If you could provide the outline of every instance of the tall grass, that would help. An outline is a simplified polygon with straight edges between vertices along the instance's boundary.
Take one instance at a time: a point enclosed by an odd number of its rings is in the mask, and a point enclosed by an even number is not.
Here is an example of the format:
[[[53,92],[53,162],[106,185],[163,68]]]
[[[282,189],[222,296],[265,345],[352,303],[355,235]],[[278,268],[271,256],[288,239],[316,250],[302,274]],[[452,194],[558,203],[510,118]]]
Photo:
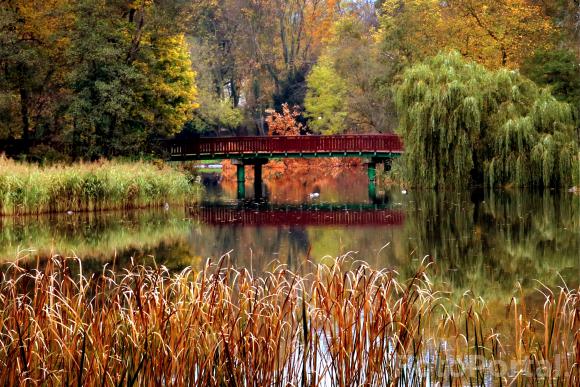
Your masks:
[[[523,311],[521,301],[511,300],[509,312],[515,328],[506,335],[485,326],[485,302],[466,296],[459,304],[452,304],[430,281],[423,267],[410,279],[402,282],[394,271],[372,269],[365,264],[340,259],[328,266],[316,265],[308,276],[294,273],[281,266],[269,273],[255,277],[245,269],[238,270],[226,266],[224,261],[208,265],[198,273],[188,268],[174,275],[162,267],[133,266],[120,275],[104,268],[101,274],[89,278],[83,275],[81,263],[56,257],[43,268],[25,270],[15,264],[4,270],[0,290],[0,383],[4,385],[24,384],[145,385],[294,385],[299,386],[420,385],[424,384],[475,385],[490,384],[577,385],[580,380],[580,328],[578,291],[564,288],[555,293],[545,290],[544,316],[536,321]]]
[[[0,156],[0,215],[52,213],[74,211],[93,211],[115,209],[122,209],[163,206],[167,202],[182,202],[191,198],[195,191],[185,174],[166,166],[142,162],[129,163],[110,161],[102,161],[94,163],[79,163],[71,165],[58,165],[43,167],[33,164],[20,163]]]

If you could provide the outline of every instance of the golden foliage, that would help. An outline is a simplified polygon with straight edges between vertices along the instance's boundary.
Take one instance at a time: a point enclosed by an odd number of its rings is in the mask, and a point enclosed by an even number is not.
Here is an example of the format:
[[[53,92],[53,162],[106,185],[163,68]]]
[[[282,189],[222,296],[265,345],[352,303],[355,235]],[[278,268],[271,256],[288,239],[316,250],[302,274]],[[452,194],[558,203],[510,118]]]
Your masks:
[[[553,45],[558,29],[540,6],[527,0],[456,0],[444,2],[433,0],[407,0],[402,7],[400,0],[387,0],[384,4],[382,23],[382,31],[384,39],[397,40],[401,56],[412,61],[437,54],[441,49],[457,49],[462,55],[485,65],[490,68],[504,67],[517,68],[528,55],[538,48],[549,48]]]

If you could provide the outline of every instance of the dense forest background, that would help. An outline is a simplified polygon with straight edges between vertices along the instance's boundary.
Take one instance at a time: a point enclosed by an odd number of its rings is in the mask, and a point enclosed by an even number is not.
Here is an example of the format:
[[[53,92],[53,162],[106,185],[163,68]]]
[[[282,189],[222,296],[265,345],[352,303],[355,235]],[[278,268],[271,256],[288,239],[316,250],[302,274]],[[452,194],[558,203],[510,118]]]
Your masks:
[[[399,125],[394,86],[402,83],[409,67],[445,51],[455,50],[466,61],[474,60],[491,72],[500,69],[516,70],[542,87],[547,85],[556,99],[569,103],[577,134],[580,99],[580,1],[576,0],[344,0],[2,0],[0,11],[0,142],[21,139],[31,158],[88,159],[121,155],[138,156],[148,153],[155,139],[171,136],[268,134],[268,115],[288,104],[305,132],[328,133],[390,132]]]

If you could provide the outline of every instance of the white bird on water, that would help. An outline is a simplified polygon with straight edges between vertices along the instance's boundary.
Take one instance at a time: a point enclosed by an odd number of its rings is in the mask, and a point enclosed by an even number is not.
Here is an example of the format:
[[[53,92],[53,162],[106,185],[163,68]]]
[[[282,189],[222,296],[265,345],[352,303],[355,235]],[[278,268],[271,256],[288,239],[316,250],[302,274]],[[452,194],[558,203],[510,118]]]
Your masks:
[[[401,192],[403,195],[407,195],[408,192],[404,187],[401,191]]]
[[[320,197],[320,194],[316,192],[311,193],[309,194],[309,198],[316,198]]]

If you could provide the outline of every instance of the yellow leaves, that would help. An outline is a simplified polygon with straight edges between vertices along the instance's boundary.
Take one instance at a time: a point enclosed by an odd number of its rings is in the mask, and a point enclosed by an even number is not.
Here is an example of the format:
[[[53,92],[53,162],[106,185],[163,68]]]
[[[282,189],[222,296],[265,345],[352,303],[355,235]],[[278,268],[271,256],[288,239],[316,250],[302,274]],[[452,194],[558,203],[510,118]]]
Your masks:
[[[151,63],[143,63],[143,71],[147,72],[150,81],[155,103],[154,109],[149,112],[145,109],[140,113],[144,119],[151,122],[155,121],[169,134],[179,131],[195,109],[200,106],[197,102],[198,92],[195,82],[196,74],[192,69],[191,59],[189,55],[187,43],[183,34],[157,38],[156,43],[155,57]]]
[[[44,1],[34,0],[16,0],[13,5],[18,15],[18,25],[20,38],[23,39],[45,42],[52,38],[56,30],[61,29],[65,26],[71,23],[73,19],[72,15],[63,13],[57,10],[62,10],[67,1],[63,0],[48,0]]]
[[[140,8],[149,6],[154,4],[154,1],[152,0],[134,0],[129,4],[126,6],[130,9],[135,9],[135,10]]]
[[[385,39],[400,39],[399,46],[404,55],[414,60],[436,54],[439,50],[456,49],[465,56],[475,60],[491,68],[504,67],[517,68],[528,55],[538,48],[550,48],[558,29],[548,17],[544,15],[541,7],[532,3],[528,0],[459,0],[444,2],[429,0],[410,0],[404,2],[404,7],[399,0],[388,0],[384,3],[383,16],[381,22]]]
[[[409,0],[404,2],[404,4],[397,0],[386,0],[383,6],[383,15],[381,19],[381,24],[384,30],[387,35],[386,39],[398,40],[397,44],[401,50],[400,54],[408,58],[429,56],[437,53],[441,46],[438,39],[445,34],[445,29],[442,23],[443,19],[441,5],[436,0]]]

